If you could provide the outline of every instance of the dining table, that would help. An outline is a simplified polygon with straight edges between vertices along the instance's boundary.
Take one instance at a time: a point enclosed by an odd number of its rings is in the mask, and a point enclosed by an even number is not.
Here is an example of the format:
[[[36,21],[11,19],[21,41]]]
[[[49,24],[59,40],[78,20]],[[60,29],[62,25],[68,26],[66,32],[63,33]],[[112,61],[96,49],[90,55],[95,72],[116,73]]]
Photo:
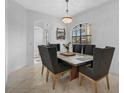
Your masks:
[[[70,72],[71,74],[71,78],[70,79],[72,80],[78,78],[79,74],[79,67],[80,65],[84,65],[88,63],[89,61],[93,61],[93,56],[91,55],[84,54],[72,52],[62,52],[58,51],[57,54],[57,58],[58,58],[71,65],[72,67]]]

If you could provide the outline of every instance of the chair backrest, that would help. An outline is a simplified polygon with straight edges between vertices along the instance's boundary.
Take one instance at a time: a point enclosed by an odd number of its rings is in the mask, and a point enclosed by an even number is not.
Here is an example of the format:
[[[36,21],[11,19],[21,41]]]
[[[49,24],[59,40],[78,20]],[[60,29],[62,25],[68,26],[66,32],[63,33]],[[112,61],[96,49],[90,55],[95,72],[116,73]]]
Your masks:
[[[74,46],[73,44],[73,52],[80,53],[81,53],[82,47],[83,46],[79,44],[75,44]]]
[[[108,74],[109,72],[110,67],[112,60],[115,48],[113,47],[107,47],[103,49],[99,48],[94,48],[93,58],[94,56],[93,64],[93,68],[95,72],[93,73],[95,73],[97,77],[102,77]]]
[[[77,44],[73,45],[73,52],[81,53],[83,47],[83,52],[84,54],[93,55],[93,50],[95,47],[95,45],[86,45]]]
[[[45,57],[43,57],[46,64],[45,65],[47,68],[53,72],[55,72],[56,68],[58,65],[58,61],[57,56],[56,47],[51,46],[53,47],[47,46],[43,46],[43,56]]]
[[[38,48],[41,59],[43,65],[45,65],[46,64],[44,59],[43,56],[44,58],[43,53],[43,46],[46,46],[44,45],[39,45]]]
[[[57,49],[57,51],[60,51],[60,44],[49,44],[49,46],[55,46]]]
[[[95,47],[95,45],[83,45],[84,47],[83,46],[84,52],[84,54],[91,55],[93,55],[93,50]]]

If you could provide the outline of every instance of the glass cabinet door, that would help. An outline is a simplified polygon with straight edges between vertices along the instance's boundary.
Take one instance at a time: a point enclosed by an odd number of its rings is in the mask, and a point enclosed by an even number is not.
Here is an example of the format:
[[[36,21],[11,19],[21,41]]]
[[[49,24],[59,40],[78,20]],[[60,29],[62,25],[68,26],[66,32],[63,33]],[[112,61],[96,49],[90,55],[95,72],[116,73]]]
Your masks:
[[[89,28],[90,28],[88,23],[84,23],[86,24],[80,24],[74,27],[72,31],[72,43],[75,44],[91,44],[91,34],[90,36],[91,33]]]
[[[73,29],[72,34],[72,42],[75,43],[77,42],[77,34],[76,30]]]

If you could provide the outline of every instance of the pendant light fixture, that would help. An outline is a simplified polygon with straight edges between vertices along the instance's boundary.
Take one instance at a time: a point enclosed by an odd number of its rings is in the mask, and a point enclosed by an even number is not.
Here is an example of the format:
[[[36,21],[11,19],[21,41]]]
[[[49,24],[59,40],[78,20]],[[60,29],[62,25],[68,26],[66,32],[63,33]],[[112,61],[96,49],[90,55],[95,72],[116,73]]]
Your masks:
[[[68,9],[68,4],[69,0],[66,0],[67,5],[67,9],[66,10],[67,16],[63,17],[62,20],[65,24],[68,24],[72,22],[72,16],[71,18],[68,14],[69,10]]]

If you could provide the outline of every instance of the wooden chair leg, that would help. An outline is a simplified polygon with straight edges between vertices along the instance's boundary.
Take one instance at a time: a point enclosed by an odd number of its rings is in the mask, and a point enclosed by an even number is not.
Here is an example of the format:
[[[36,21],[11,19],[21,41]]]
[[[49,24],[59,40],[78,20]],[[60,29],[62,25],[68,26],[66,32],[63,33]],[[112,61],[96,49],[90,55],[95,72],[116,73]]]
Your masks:
[[[55,89],[56,81],[56,76],[52,76],[53,82],[53,89]]]
[[[42,65],[42,69],[41,73],[43,76],[44,67],[43,63]]]
[[[110,89],[109,80],[109,76],[107,74],[106,78],[107,84],[108,89]]]
[[[97,82],[94,82],[95,93],[99,93],[97,91]]]
[[[69,72],[69,81],[71,81],[71,69]]]
[[[79,75],[79,85],[81,86],[82,85],[83,77],[84,76]]]
[[[48,82],[49,72],[47,68],[46,78],[46,82]]]

